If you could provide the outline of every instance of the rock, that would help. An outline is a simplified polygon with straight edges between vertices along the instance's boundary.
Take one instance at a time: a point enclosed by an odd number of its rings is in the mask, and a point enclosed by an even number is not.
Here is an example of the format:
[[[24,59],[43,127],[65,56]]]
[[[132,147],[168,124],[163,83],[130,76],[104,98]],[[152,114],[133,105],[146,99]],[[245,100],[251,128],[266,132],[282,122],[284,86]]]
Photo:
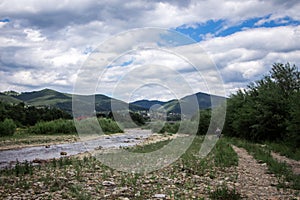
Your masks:
[[[50,145],[45,145],[45,148],[50,148]]]
[[[38,164],[46,163],[46,160],[35,158],[37,159],[35,159],[31,162],[36,163],[40,163]]]
[[[101,146],[99,146],[94,149],[96,150],[100,150],[104,148]]]
[[[162,199],[166,198],[166,195],[164,194],[157,194],[153,195],[154,198],[158,198]]]
[[[67,152],[62,151],[61,153],[60,151],[60,155],[67,155]]]
[[[126,187],[122,187],[120,188],[116,188],[113,193],[115,195],[121,194],[127,191],[129,189]]]
[[[129,198],[125,197],[119,197],[119,200],[129,200]]]
[[[139,190],[134,196],[136,197],[140,197],[141,195]]]
[[[95,165],[95,169],[97,170],[101,169],[101,167],[97,165]]]
[[[111,181],[106,181],[102,182],[102,185],[105,186],[112,186],[116,185],[115,182]]]

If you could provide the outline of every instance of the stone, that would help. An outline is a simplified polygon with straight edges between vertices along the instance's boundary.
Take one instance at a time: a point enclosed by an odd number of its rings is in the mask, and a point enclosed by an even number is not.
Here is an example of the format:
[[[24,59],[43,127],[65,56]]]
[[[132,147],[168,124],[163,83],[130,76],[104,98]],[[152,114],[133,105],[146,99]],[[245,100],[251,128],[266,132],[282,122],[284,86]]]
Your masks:
[[[60,155],[67,155],[67,152],[62,151],[61,153],[60,151]]]
[[[163,199],[166,198],[166,195],[164,194],[156,194],[152,196],[155,198]]]
[[[111,181],[106,181],[102,182],[102,185],[105,186],[112,186],[116,185],[115,182]]]

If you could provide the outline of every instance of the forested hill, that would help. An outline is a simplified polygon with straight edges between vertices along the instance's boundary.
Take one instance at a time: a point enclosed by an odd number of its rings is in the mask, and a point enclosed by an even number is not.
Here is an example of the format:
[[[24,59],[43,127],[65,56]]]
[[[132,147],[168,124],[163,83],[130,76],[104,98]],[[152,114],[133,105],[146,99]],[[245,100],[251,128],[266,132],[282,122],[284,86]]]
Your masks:
[[[11,103],[23,102],[28,105],[39,107],[54,107],[66,111],[70,113],[72,112],[72,94],[65,93],[61,93],[57,91],[49,89],[44,89],[39,91],[25,92],[20,94],[12,91],[1,93],[0,100]],[[129,106],[127,103],[101,94],[95,94],[95,107],[97,112],[111,111],[111,102],[113,101],[116,106],[121,109],[127,109]],[[130,105],[130,110],[143,110],[143,108],[135,105]]]
[[[111,105],[113,101],[114,106],[121,110],[125,110],[129,108],[132,111],[139,111],[148,110],[154,105],[161,105],[167,112],[180,113],[180,104],[192,105],[191,102],[193,98],[197,98],[199,108],[206,109],[211,107],[211,98],[216,99],[221,102],[225,100],[225,97],[220,97],[199,92],[195,94],[184,97],[179,100],[171,100],[167,102],[160,101],[156,100],[152,101],[146,100],[142,100],[130,103],[129,104],[125,102],[100,94],[95,94],[95,107],[97,112],[107,112],[111,111]],[[0,100],[11,103],[15,103],[24,102],[26,105],[50,107],[54,107],[72,113],[72,94],[62,93],[54,90],[48,89],[42,89],[44,90],[29,92],[19,93],[12,91],[5,92],[0,94]]]

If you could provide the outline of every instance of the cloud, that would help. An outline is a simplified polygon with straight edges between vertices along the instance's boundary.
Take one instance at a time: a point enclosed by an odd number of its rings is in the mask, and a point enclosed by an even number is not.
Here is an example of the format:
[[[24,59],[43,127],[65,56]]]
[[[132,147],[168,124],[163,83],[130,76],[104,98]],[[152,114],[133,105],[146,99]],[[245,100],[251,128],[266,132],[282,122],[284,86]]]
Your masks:
[[[136,68],[132,73],[136,75],[143,71],[148,73],[148,77],[142,76],[144,80],[150,80],[150,75],[164,77],[166,72],[157,67],[150,69],[138,68],[142,66],[167,66],[183,75],[188,81],[194,91],[206,91],[222,95],[221,87],[216,79],[219,73],[222,77],[227,94],[242,87],[266,73],[274,62],[284,62],[299,63],[300,39],[300,2],[297,0],[283,1],[252,0],[238,1],[233,0],[219,1],[204,0],[200,1],[142,1],[136,0],[125,2],[103,0],[105,1],[55,0],[50,2],[34,0],[23,1],[11,0],[3,0],[0,4],[0,67],[1,83],[0,90],[11,88],[19,91],[30,90],[35,88],[50,87],[67,92],[71,92],[78,73],[83,64],[93,65],[100,53],[104,60],[108,58],[116,58],[125,51],[136,48],[135,52],[127,53],[119,58],[104,79],[105,93],[109,94],[109,85],[113,84],[122,74]],[[203,40],[198,45],[187,41],[176,44],[168,42],[168,36],[162,39],[159,34],[148,33],[138,34],[128,34],[126,39],[117,37],[109,46],[102,49],[96,49],[100,44],[116,34],[132,28],[149,27],[157,27],[175,29],[179,27],[186,28],[205,27],[210,22],[215,22],[220,28],[215,31],[233,30],[230,34],[224,35],[213,32],[206,32],[201,36]],[[158,47],[160,42],[170,52],[146,51],[143,46]],[[197,66],[200,73],[196,73],[183,61],[184,57]],[[152,98],[159,97],[167,99],[162,93],[167,93],[157,88],[152,94]],[[94,60],[89,63],[84,63],[93,50],[95,55]],[[256,19],[254,25],[243,27],[244,21]],[[91,75],[85,79],[99,79],[98,73],[87,73]],[[130,93],[129,89],[136,86],[127,84],[128,88],[124,86],[124,93]],[[150,94],[145,95],[140,92],[141,97],[151,98]],[[170,78],[176,86],[176,75]],[[199,48],[195,45],[203,47],[204,51]],[[172,53],[177,53],[176,59]],[[96,69],[91,68],[90,72]],[[218,70],[214,66],[214,62]]]

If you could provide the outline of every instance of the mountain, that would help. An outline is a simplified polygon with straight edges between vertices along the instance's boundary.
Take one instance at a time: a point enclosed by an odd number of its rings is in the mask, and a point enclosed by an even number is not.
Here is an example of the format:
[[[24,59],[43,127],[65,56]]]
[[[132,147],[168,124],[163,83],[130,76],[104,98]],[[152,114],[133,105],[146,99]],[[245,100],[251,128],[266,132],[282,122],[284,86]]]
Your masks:
[[[0,93],[0,101],[6,102],[9,103],[14,103],[14,104],[22,102],[22,101],[18,99],[4,93]]]
[[[212,105],[213,105],[217,106],[222,104],[227,99],[224,97],[208,94],[200,92],[195,94],[189,95],[184,97],[179,100],[173,100],[168,102],[163,106],[166,111],[168,112],[177,113],[181,113],[181,106],[187,112],[191,112],[195,110],[194,104],[198,104],[198,109],[207,109],[212,107]],[[211,102],[213,101],[214,103]]]
[[[131,103],[130,104],[130,105],[134,105],[138,106],[142,108],[144,108],[148,110],[153,106],[156,105],[160,105],[162,106],[168,102],[164,102],[156,100],[139,100]]]
[[[7,102],[16,103],[23,102],[27,105],[40,106],[47,106],[56,107],[70,113],[72,112],[72,94],[65,93],[61,93],[57,91],[49,89],[44,89],[39,91],[25,92],[19,94],[15,92],[10,92],[0,93],[0,99]],[[114,109],[119,110],[124,110],[129,108],[134,111],[140,110],[144,110],[146,109],[139,106],[133,105],[129,105],[128,103],[100,94],[94,95],[95,99],[95,108],[97,112],[106,112],[111,111],[111,101],[114,106]],[[78,98],[90,100],[91,96],[75,95],[78,100]]]
[[[48,89],[42,89],[44,90],[29,92],[25,92],[15,96],[16,95],[11,95],[11,96],[27,103],[28,104],[35,106],[46,105],[55,105],[56,103],[67,102],[71,100],[72,98],[72,96],[61,93],[54,90]]]
[[[160,109],[165,109],[169,113],[181,113],[181,107],[185,112],[190,113],[195,112],[195,103],[197,103],[200,109],[204,109],[211,108],[212,106],[211,100],[215,101],[215,105],[221,104],[227,98],[199,92],[195,94],[186,96],[178,100],[174,99],[167,102],[160,101],[156,100],[141,100],[129,103],[100,94],[95,94],[95,110],[98,112],[108,112],[112,110],[112,105],[114,110],[128,110],[128,108],[132,111],[141,111],[148,110],[154,105],[160,105],[163,107]],[[68,112],[72,114],[72,94],[65,93],[61,93],[57,91],[49,89],[42,89],[44,90],[37,91],[18,93],[12,91],[0,93],[0,100],[8,102],[15,103],[23,102],[27,105],[40,106],[47,106],[56,107]],[[80,101],[84,105],[89,99],[90,101],[91,96],[75,95],[76,99]]]
[[[146,100],[141,100],[130,103],[133,105],[137,105],[141,107],[143,107],[148,110],[152,106],[156,104],[161,105],[163,109],[164,109],[169,113],[181,113],[181,107],[183,108],[185,112],[190,113],[194,113],[195,111],[195,104],[198,104],[198,108],[201,109],[207,109],[212,107],[212,101],[214,102],[213,105],[218,106],[216,105],[220,105],[227,99],[224,97],[208,94],[200,92],[198,93],[186,96],[178,100],[176,99],[171,100],[167,102],[158,101],[156,100],[152,101]]]

